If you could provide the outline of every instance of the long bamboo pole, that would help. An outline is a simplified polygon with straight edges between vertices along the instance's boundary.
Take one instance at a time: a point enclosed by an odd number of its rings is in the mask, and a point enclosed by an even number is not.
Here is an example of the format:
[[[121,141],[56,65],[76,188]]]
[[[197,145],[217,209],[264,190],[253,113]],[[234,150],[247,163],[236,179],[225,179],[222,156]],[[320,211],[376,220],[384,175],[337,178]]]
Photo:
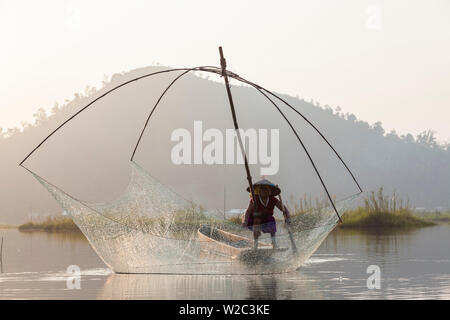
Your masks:
[[[220,59],[222,70],[222,75],[224,78],[226,88],[232,115],[234,127],[236,132],[241,152],[244,158],[244,161],[247,178],[249,184],[249,188],[251,192],[252,198],[256,202],[255,197],[252,180],[251,174],[250,172],[247,158],[242,141],[237,120],[233,101],[228,79],[226,67],[226,61],[224,57],[222,47],[219,47],[220,56],[221,60]]]
[[[254,190],[250,171],[247,158],[243,144],[236,115],[233,101],[230,87],[226,67],[226,61],[224,57],[222,47],[219,47],[220,58],[222,73],[222,75],[224,78],[226,88],[229,102],[233,120],[233,122],[241,152],[244,159],[244,163],[249,187],[255,208],[256,210],[256,199]],[[258,237],[259,237],[258,233],[254,229],[253,233],[254,237],[254,248],[257,249],[258,245]],[[249,219],[246,216],[245,219]]]

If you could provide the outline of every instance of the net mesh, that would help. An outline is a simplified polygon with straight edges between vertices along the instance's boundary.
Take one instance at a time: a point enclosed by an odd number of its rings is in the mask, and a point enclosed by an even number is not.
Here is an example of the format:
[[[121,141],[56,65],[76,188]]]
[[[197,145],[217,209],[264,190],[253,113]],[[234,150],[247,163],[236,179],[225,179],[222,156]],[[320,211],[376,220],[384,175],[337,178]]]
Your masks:
[[[188,274],[258,274],[287,272],[297,269],[316,249],[337,224],[338,218],[330,205],[293,216],[289,230],[278,221],[279,226],[275,241],[281,249],[272,251],[270,235],[260,236],[258,251],[252,251],[252,232],[229,220],[221,219],[211,212],[207,212],[168,188],[134,162],[130,162],[131,166],[131,175],[129,183],[122,196],[107,204],[97,204],[84,202],[71,196],[33,172],[34,177],[48,190],[81,230],[99,256],[116,273],[165,273]],[[336,203],[336,207],[341,211],[348,207],[355,196]]]

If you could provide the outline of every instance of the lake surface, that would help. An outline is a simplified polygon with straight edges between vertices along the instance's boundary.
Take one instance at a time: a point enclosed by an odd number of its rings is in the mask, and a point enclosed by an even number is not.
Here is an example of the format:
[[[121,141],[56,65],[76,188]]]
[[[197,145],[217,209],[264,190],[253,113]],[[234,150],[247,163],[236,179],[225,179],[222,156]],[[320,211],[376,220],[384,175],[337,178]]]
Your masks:
[[[12,229],[0,229],[0,237],[4,236],[3,261],[3,271],[0,275],[0,299],[450,299],[450,224],[393,233],[371,233],[338,229],[332,232],[312,257],[297,271],[280,275],[250,276],[178,275],[132,275],[111,273],[83,237],[76,235],[52,234],[41,232],[25,233]],[[369,265],[379,266],[381,278],[380,289],[368,289],[367,280],[373,273],[366,273]],[[72,289],[76,283],[66,269],[72,265],[80,266],[80,289]]]

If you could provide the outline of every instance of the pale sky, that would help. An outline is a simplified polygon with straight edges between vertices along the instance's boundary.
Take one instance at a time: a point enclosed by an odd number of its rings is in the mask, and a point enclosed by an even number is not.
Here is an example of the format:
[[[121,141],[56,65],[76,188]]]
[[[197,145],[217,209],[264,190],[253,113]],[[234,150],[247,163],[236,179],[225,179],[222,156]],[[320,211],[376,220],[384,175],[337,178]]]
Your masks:
[[[20,125],[21,120],[32,121],[32,114],[40,107],[50,110],[56,100],[61,103],[89,85],[99,87],[104,76],[150,65],[155,62],[174,67],[209,65],[219,65],[218,46],[223,46],[229,69],[270,89],[335,107],[340,106],[344,112],[354,113],[357,117],[370,123],[381,121],[387,132],[394,128],[399,134],[411,133],[415,135],[424,130],[434,129],[440,142],[450,141],[450,0],[385,0],[244,1],[191,0],[187,1],[48,1],[0,0],[0,127],[6,128]]]

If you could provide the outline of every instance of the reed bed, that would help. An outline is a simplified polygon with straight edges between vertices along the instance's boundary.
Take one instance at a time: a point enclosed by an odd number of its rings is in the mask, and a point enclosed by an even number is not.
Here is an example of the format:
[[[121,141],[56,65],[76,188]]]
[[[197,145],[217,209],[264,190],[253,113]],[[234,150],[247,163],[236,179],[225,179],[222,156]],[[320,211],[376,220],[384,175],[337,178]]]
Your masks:
[[[81,233],[80,229],[76,225],[70,217],[49,217],[44,220],[38,221],[33,221],[27,222],[23,224],[18,227],[19,231],[35,231],[58,232],[74,232]]]

